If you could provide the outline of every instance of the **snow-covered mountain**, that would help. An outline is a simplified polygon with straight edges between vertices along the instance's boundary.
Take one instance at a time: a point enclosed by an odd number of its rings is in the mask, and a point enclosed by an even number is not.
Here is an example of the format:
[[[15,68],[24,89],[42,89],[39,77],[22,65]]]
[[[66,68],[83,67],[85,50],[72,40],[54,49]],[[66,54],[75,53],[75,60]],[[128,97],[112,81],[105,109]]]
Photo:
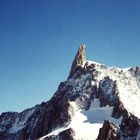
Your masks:
[[[85,46],[81,45],[76,55],[72,65],[70,73],[67,80],[63,82],[61,82],[57,90],[52,98],[48,102],[44,102],[30,109],[28,109],[20,113],[14,112],[8,112],[0,114],[0,140],[36,140],[34,139],[43,140],[140,140],[140,129],[139,131],[140,121],[140,67],[120,69],[121,68],[111,67],[91,61],[86,60],[86,55]]]

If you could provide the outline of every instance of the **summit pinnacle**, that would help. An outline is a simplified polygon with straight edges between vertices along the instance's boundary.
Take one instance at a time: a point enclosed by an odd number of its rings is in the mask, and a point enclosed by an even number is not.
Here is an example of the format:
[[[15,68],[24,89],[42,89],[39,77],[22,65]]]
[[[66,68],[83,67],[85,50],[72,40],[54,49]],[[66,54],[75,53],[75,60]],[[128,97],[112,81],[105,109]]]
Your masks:
[[[84,62],[85,64],[86,58],[86,46],[83,44],[81,44],[75,57],[72,64],[68,79],[72,77],[76,71],[77,66],[83,66]]]

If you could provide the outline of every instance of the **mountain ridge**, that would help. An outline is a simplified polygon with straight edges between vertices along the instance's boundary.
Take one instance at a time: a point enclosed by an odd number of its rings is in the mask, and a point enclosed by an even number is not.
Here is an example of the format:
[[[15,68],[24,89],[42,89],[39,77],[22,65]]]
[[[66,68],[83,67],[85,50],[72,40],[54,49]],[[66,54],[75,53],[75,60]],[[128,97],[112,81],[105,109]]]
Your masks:
[[[51,139],[53,140],[58,139],[62,140],[69,139],[76,139],[95,140],[93,139],[102,140],[139,140],[140,136],[139,125],[140,113],[139,108],[140,102],[140,67],[123,69],[112,67],[107,67],[106,65],[91,61],[86,60],[85,51],[85,46],[81,45],[74,59],[68,79],[60,84],[58,88],[52,98],[48,101],[35,106],[20,113],[13,112],[2,113],[0,116],[0,140],[23,140],[46,139],[44,140]]]

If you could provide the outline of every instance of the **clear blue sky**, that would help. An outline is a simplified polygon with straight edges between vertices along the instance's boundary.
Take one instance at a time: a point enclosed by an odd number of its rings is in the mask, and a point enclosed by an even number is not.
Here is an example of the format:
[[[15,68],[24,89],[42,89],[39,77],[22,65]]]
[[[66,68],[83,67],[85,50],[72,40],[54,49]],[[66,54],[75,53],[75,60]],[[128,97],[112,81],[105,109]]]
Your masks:
[[[140,0],[0,0],[0,112],[7,111],[21,111],[27,108],[48,100],[55,92],[60,82],[65,80],[68,75],[72,61],[78,48],[81,43],[85,43],[87,47],[87,58],[110,66],[115,65],[119,67],[126,67],[140,65]]]

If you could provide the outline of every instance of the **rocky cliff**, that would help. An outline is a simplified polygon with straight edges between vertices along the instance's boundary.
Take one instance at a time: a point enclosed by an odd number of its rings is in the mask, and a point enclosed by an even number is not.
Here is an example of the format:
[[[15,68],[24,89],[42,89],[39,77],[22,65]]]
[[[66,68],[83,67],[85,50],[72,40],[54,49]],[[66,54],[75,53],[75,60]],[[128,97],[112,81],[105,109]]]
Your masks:
[[[77,69],[78,69],[78,65],[80,67],[84,65],[86,61],[86,46],[82,44],[81,44],[75,57],[72,64],[70,72],[68,78],[70,78],[75,74]]]

